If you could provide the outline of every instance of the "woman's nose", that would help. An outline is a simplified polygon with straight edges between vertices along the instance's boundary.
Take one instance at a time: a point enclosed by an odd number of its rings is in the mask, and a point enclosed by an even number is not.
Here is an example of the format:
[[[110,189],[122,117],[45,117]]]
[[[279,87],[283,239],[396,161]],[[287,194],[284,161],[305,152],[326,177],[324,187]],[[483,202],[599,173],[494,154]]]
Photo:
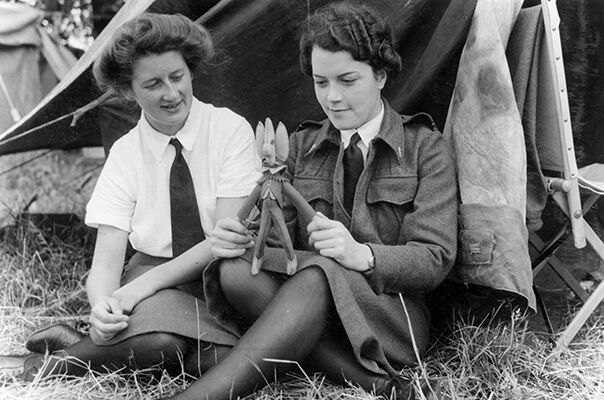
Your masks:
[[[162,97],[167,100],[173,100],[177,98],[178,98],[178,90],[170,83],[169,83],[165,85],[165,90]]]
[[[328,89],[327,96],[327,100],[331,102],[336,102],[341,100],[341,94],[339,90],[338,91],[336,85],[330,85]]]

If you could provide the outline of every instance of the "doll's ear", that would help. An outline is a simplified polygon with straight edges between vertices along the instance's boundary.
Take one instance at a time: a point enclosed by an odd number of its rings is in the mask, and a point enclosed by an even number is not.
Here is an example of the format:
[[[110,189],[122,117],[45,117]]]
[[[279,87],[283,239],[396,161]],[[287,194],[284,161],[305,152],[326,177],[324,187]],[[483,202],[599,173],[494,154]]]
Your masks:
[[[268,157],[269,163],[272,164],[275,162],[275,131],[271,120],[268,117],[265,121],[263,153],[265,157]]]
[[[276,155],[278,159],[284,161],[287,159],[289,151],[289,140],[286,127],[282,122],[279,122],[276,130],[275,137],[275,148]]]
[[[265,133],[264,131],[265,137],[265,145],[270,144],[274,144],[275,131],[272,122],[270,118],[266,118],[265,123]]]
[[[256,146],[258,154],[262,157],[263,155],[264,133],[264,129],[265,131],[264,125],[259,121],[257,125],[255,134]]]

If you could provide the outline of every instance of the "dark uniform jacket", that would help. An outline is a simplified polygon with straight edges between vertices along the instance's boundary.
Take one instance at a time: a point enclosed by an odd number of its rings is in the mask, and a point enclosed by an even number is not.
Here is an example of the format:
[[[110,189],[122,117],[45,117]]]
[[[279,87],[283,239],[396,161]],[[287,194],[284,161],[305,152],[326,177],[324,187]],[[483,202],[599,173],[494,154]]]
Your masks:
[[[344,149],[341,144],[340,133],[327,119],[321,122],[305,122],[290,138],[290,154],[287,162],[294,186],[316,211],[343,223],[358,242],[369,244],[375,256],[375,269],[368,279],[371,287],[377,293],[388,292],[416,293],[431,291],[446,277],[455,259],[457,243],[457,213],[458,209],[457,188],[454,164],[442,136],[436,129],[431,117],[422,113],[411,116],[400,116],[384,101],[384,118],[378,135],[371,141],[365,168],[358,182],[351,217],[343,208],[343,175],[342,158]],[[310,249],[308,243],[307,220],[298,221],[296,211],[290,204],[285,207],[284,214],[296,249]]]

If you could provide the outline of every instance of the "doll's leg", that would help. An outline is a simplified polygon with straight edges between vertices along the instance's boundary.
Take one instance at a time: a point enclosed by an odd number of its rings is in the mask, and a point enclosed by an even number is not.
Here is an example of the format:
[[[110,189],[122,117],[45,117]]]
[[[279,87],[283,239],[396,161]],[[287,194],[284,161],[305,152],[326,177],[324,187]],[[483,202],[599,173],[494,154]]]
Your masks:
[[[266,359],[288,360],[301,362],[313,349],[323,334],[327,318],[333,307],[330,291],[323,270],[311,267],[300,271],[281,286],[274,295],[263,312],[223,361],[203,375],[185,391],[174,397],[178,399],[201,399],[216,400],[242,397],[253,392],[275,376],[279,376],[296,365],[267,361]]]
[[[264,256],[264,247],[266,244],[269,232],[270,232],[271,220],[270,212],[268,204],[271,199],[265,199],[262,201],[261,216],[260,225],[258,234],[254,249],[254,258],[253,256],[251,271],[254,276],[260,271],[262,264]]]
[[[282,210],[276,202],[271,202],[270,208],[274,223],[275,229],[279,235],[281,243],[286,253],[288,261],[287,270],[288,275],[293,275],[297,269],[297,261],[290,235],[285,222]]]

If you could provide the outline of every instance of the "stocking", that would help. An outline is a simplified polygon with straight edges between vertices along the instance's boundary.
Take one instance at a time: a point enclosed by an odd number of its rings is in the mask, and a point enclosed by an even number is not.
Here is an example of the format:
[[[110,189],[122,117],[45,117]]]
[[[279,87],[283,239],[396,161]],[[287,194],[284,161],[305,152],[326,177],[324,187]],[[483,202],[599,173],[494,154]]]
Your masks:
[[[97,346],[87,337],[63,350],[56,353],[49,361],[47,366],[40,371],[41,376],[56,375],[83,376],[90,369],[101,372],[120,370],[130,371],[158,367],[166,369],[170,374],[176,375],[184,371],[197,377],[200,371],[208,369],[227,353],[228,347],[209,344],[202,342],[197,346],[196,341],[178,335],[167,333],[149,333],[131,337],[121,342],[108,346]]]
[[[267,359],[294,361],[301,362],[312,351],[323,334],[328,316],[333,306],[328,284],[322,269],[310,267],[300,271],[278,289],[259,317],[223,361],[211,369],[185,391],[177,395],[176,399],[199,399],[220,400],[245,396],[293,368],[296,364],[274,362]],[[269,297],[278,284],[262,271],[260,275],[261,279],[257,281],[249,273],[249,263],[245,272],[249,275],[248,281],[255,280],[254,287]],[[266,298],[260,300],[247,297],[248,302],[257,306],[266,303]],[[253,319],[253,305],[244,311],[251,313],[246,318]],[[225,296],[232,299],[233,292],[226,288]],[[233,307],[246,303],[242,298]],[[221,282],[226,281],[225,274],[221,273]],[[225,263],[232,267],[234,263]]]

